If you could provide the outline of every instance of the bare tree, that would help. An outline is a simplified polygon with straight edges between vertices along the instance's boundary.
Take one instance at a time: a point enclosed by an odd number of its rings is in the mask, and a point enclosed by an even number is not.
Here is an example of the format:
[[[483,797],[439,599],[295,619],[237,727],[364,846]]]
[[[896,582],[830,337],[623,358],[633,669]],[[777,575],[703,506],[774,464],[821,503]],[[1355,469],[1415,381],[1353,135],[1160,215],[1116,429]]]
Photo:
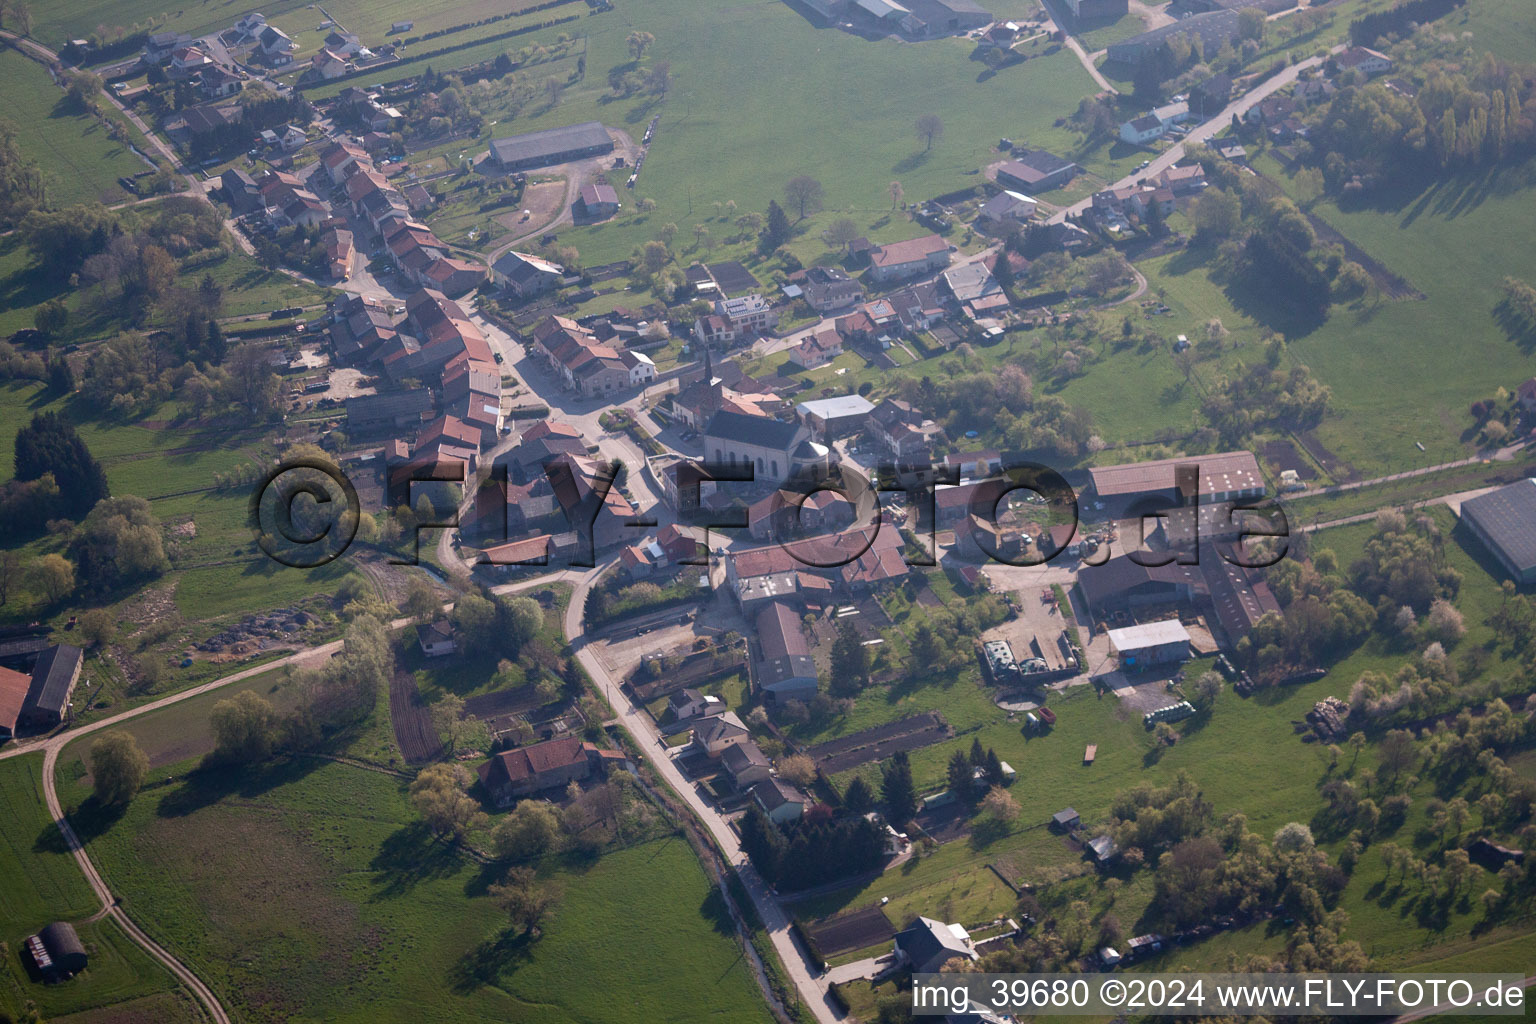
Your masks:
[[[791,179],[785,186],[785,194],[787,202],[798,210],[799,219],[803,220],[807,216],[821,209],[824,196],[823,186],[818,180],[807,175],[800,175]]]
[[[894,208],[901,203],[904,195],[904,191],[903,187],[899,181],[892,181],[889,185],[887,190],[892,200],[892,207]]]
[[[925,145],[925,151],[931,150],[932,146],[943,135],[943,124],[938,115],[929,113],[919,116],[915,123],[915,130],[918,137]]]

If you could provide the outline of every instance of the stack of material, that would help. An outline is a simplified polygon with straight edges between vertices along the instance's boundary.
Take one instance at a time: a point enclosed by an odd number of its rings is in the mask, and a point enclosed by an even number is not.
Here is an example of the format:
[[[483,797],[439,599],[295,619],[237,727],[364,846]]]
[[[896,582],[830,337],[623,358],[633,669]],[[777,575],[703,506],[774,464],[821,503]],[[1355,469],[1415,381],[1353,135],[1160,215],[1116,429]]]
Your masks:
[[[1333,696],[1330,696],[1316,703],[1313,709],[1304,716],[1322,742],[1330,742],[1345,738],[1348,733],[1345,723],[1350,709],[1348,703]]]

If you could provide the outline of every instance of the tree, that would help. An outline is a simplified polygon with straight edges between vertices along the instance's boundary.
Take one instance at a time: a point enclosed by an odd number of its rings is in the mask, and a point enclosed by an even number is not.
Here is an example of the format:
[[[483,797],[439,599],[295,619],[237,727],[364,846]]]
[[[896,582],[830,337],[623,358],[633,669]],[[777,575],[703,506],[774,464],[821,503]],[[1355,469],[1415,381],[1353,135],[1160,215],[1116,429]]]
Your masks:
[[[888,821],[899,828],[910,822],[917,812],[917,798],[908,757],[905,751],[900,751],[892,757],[890,764],[883,771],[881,794]]]
[[[116,624],[110,612],[103,608],[97,608],[86,612],[79,618],[78,629],[87,647],[98,651],[112,641],[116,634]]]
[[[1210,711],[1222,691],[1222,678],[1217,672],[1207,671],[1197,678],[1192,688],[1191,704],[1198,710],[1202,712]]]
[[[626,38],[627,49],[632,58],[637,61],[643,58],[644,54],[656,42],[653,33],[642,31],[631,31]]]
[[[69,550],[78,563],[81,578],[98,590],[108,590],[129,582],[158,576],[169,570],[170,564],[164,550],[161,526],[147,500],[136,496],[125,495],[101,500],[85,518]]]
[[[90,751],[90,759],[93,791],[98,801],[109,806],[127,803],[137,793],[149,770],[149,760],[131,734],[119,730],[107,733],[93,744]]]
[[[950,760],[946,770],[946,781],[950,793],[966,805],[974,805],[976,797],[976,790],[971,762],[963,751],[956,750]]]
[[[1195,205],[1194,218],[1198,234],[1206,241],[1214,240],[1218,241],[1232,236],[1241,224],[1241,204],[1236,195],[1218,188],[1209,188],[1200,196]]]
[[[904,191],[903,187],[899,181],[892,181],[888,186],[887,191],[891,198],[893,209],[901,203],[904,195]]]
[[[57,335],[64,327],[68,320],[68,309],[61,300],[55,298],[49,300],[37,309],[34,315],[34,325],[46,338],[51,338]]]
[[[0,605],[6,604],[13,588],[21,583],[23,578],[20,554],[14,551],[0,552]]]
[[[915,131],[919,140],[925,144],[925,151],[931,150],[932,146],[943,135],[943,124],[938,115],[930,113],[919,116],[915,123]]]
[[[779,776],[802,788],[808,787],[816,779],[816,769],[814,761],[808,756],[803,754],[796,754],[782,760],[777,767]]]
[[[849,247],[862,235],[855,221],[850,218],[836,218],[823,234],[823,238],[830,247],[843,249],[846,256]]]
[[[763,242],[765,249],[773,250],[788,241],[791,235],[792,229],[786,213],[775,200],[770,200],[766,217],[766,223],[763,229]]]
[[[455,628],[458,643],[467,654],[476,655],[494,652],[499,646],[498,616],[496,606],[481,594],[472,592],[459,595],[448,618]]]
[[[1245,8],[1239,11],[1239,38],[1262,41],[1264,37],[1267,17],[1264,11],[1257,8]]]
[[[29,425],[17,432],[14,447],[15,478],[20,481],[37,480],[47,473],[52,475],[60,490],[65,511],[73,516],[83,514],[108,495],[109,490],[103,467],[94,458],[73,426],[55,412],[35,414]]]
[[[452,758],[461,748],[461,742],[465,734],[466,721],[464,711],[465,700],[455,694],[447,693],[430,706],[430,716],[435,730],[443,743],[442,755]]]
[[[1020,813],[1020,804],[1001,788],[994,786],[988,792],[981,804],[982,810],[999,822],[1011,822],[1017,819]]]
[[[850,621],[845,618],[839,622],[838,633],[831,652],[831,690],[839,695],[850,695],[858,692],[868,685],[871,660],[869,650]]]
[[[785,196],[789,205],[797,209],[800,220],[804,220],[806,216],[821,210],[824,197],[823,185],[816,179],[807,175],[798,175],[785,184]]]
[[[531,868],[517,867],[509,870],[506,881],[489,887],[487,891],[498,907],[508,914],[513,924],[521,926],[525,936],[532,936],[540,924],[558,903],[558,893],[550,887],[537,885],[535,872]]]
[[[279,382],[271,367],[266,350],[257,344],[246,342],[234,348],[224,365],[230,376],[236,400],[252,415],[264,416],[275,411],[279,388]]]
[[[868,813],[874,807],[874,795],[865,781],[859,776],[855,776],[846,789],[843,795],[843,806],[850,814],[861,815]]]
[[[1283,826],[1274,835],[1274,847],[1279,852],[1296,853],[1310,851],[1315,847],[1315,840],[1311,829],[1305,824],[1298,822],[1290,822]]]
[[[276,744],[279,717],[273,706],[265,699],[250,691],[244,691],[231,698],[218,701],[211,711],[210,720],[215,736],[214,758],[225,761],[251,763],[264,760],[271,755]]]
[[[491,838],[492,846],[499,857],[516,861],[529,860],[539,857],[556,847],[560,834],[560,818],[553,804],[544,800],[523,800],[493,828]]]
[[[988,748],[986,752],[985,767],[987,779],[990,785],[995,787],[1004,785],[1006,781],[1003,765],[995,750]]]
[[[468,773],[460,764],[434,764],[422,770],[408,789],[413,806],[435,834],[459,839],[471,828],[481,823],[486,817],[475,800],[467,794]]]
[[[536,600],[525,595],[501,595],[497,600],[499,625],[505,650],[509,657],[517,657],[525,645],[535,638],[544,625],[544,612]]]
[[[29,570],[29,578],[32,586],[41,591],[51,604],[56,604],[75,589],[75,567],[69,560],[56,553],[49,553],[33,561]]]

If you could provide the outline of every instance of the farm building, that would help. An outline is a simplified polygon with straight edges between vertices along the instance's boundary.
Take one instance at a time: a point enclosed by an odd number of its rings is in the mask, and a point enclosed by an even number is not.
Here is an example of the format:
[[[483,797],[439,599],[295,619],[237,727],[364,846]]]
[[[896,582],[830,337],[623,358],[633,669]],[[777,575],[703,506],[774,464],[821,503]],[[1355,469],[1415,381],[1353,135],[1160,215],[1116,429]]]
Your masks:
[[[802,422],[809,427],[813,438],[823,441],[855,435],[864,429],[875,406],[861,395],[850,394],[806,401],[797,405],[796,410]]]
[[[89,963],[85,949],[72,925],[66,922],[54,922],[26,940],[26,950],[41,980],[52,982],[64,980],[84,970]]]
[[[604,181],[585,185],[580,189],[578,202],[585,217],[592,220],[598,220],[613,216],[620,208],[620,203],[615,189]]]
[[[1185,661],[1190,657],[1190,635],[1176,618],[1110,630],[1107,634],[1112,648],[1116,652],[1121,669],[1133,672],[1148,667]]]
[[[0,668],[0,739],[15,735],[30,686],[31,680],[30,675],[7,668]]]
[[[1044,150],[1024,150],[1015,152],[1014,159],[1003,164],[997,169],[996,178],[997,184],[1006,189],[1020,189],[1026,192],[1051,190],[1067,184],[1080,170],[1079,165]]]
[[[1065,0],[1066,6],[1079,21],[1116,19],[1126,16],[1128,12],[1128,0]]]
[[[806,641],[798,615],[783,602],[775,600],[769,602],[756,616],[756,645],[760,656],[753,665],[752,681],[756,689],[773,695],[774,699],[810,699],[816,692],[818,681],[816,665]]]
[[[1010,645],[1006,640],[994,640],[983,643],[983,651],[990,679],[995,683],[1000,685],[1015,682],[1019,674],[1019,669]]]
[[[1129,65],[1137,65],[1179,35],[1201,40],[1204,53],[1213,54],[1229,43],[1235,43],[1240,33],[1240,18],[1237,10],[1216,10],[1191,16],[1137,35],[1132,38],[1108,45],[1108,60],[1112,62]]]
[[[1165,507],[1233,501],[1260,498],[1265,494],[1266,486],[1256,459],[1250,451],[1233,451],[1093,468],[1089,471],[1093,496],[1122,510],[1143,502],[1156,502]]]
[[[50,728],[61,723],[67,716],[73,689],[80,676],[83,663],[83,651],[78,647],[66,644],[52,646],[41,655],[31,673],[27,695],[19,716],[19,723],[40,728]]]
[[[489,156],[499,168],[508,172],[552,165],[612,152],[614,144],[605,127],[599,122],[593,121],[567,127],[551,129],[495,140],[490,143]]]
[[[1461,506],[1461,518],[1473,534],[1494,555],[1516,582],[1524,584],[1536,581],[1536,479],[1526,479],[1463,502]]]
[[[1064,831],[1072,831],[1079,827],[1081,822],[1079,813],[1072,807],[1068,807],[1052,815],[1051,825],[1055,828]]]

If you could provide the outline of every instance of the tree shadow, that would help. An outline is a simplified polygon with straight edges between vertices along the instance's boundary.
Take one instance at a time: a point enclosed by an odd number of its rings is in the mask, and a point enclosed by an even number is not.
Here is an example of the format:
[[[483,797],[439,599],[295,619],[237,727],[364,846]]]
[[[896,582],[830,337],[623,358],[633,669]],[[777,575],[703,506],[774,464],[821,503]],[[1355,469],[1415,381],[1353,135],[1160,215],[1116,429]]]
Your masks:
[[[972,823],[971,830],[968,840],[970,848],[974,851],[981,851],[998,841],[1006,837],[1010,831],[1008,823],[988,815],[979,820]]]
[[[900,174],[908,173],[922,167],[931,157],[931,151],[923,150],[914,153],[892,165],[893,172]]]
[[[401,827],[385,839],[369,865],[374,874],[372,880],[377,889],[371,899],[378,901],[395,898],[407,894],[419,883],[449,877],[457,873],[464,866],[453,843],[439,841],[422,821]]]
[[[326,763],[321,758],[285,756],[263,764],[205,764],[188,773],[181,784],[161,798],[156,809],[157,816],[164,818],[185,817],[232,795],[253,799],[281,786],[301,780]]]
[[[105,833],[123,817],[127,808],[127,804],[105,804],[93,794],[67,815],[74,832],[81,843],[86,844]],[[68,852],[68,847],[57,823],[51,823],[38,837],[37,844],[40,848],[45,841],[57,843],[57,848],[48,852]],[[55,835],[51,838],[47,837],[50,831]]]
[[[534,937],[524,932],[515,932],[509,926],[494,937],[483,941],[461,957],[449,972],[449,983],[452,990],[461,995],[471,993],[484,986],[497,984],[505,973],[530,960]]]
[[[735,938],[735,924],[724,896],[718,886],[713,886],[700,905],[700,915],[709,922],[716,933],[728,937]]]

